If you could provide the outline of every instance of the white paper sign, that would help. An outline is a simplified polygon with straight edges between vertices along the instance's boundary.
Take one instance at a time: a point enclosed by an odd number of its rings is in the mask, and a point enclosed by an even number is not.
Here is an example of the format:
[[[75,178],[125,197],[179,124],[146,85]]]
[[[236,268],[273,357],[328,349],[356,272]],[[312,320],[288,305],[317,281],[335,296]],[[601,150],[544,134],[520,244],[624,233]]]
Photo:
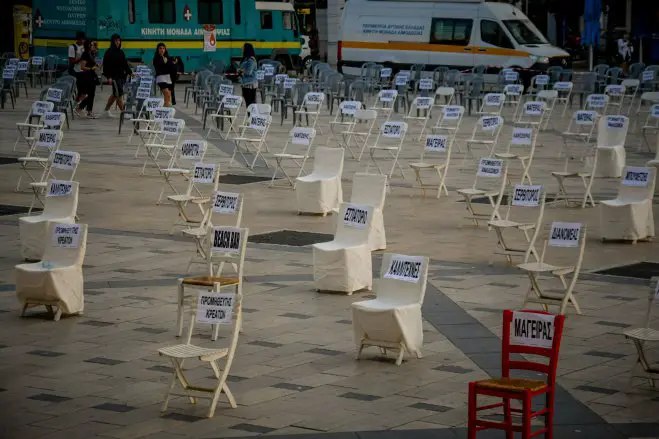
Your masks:
[[[356,113],[357,109],[361,108],[361,103],[358,101],[345,101],[340,104],[340,109],[343,115],[353,115]]]
[[[15,70],[7,69],[5,68],[3,71],[3,79],[6,80],[11,80],[14,78],[15,74]]]
[[[651,106],[650,113],[653,118],[659,118],[659,104],[655,104]]]
[[[240,252],[241,241],[242,237],[242,232],[240,228],[230,227],[213,227],[212,232],[212,251],[217,252],[236,254]]]
[[[8,66],[16,66],[19,62],[20,61],[19,58],[10,58],[7,63]]]
[[[531,128],[519,128],[517,127],[513,129],[511,143],[515,145],[532,145],[533,129]]]
[[[548,244],[553,247],[578,247],[581,227],[581,223],[552,222],[549,242]]]
[[[647,187],[649,183],[651,170],[646,167],[626,167],[625,172],[622,183],[623,185],[633,187]]]
[[[654,71],[652,70],[645,70],[644,72],[643,70],[641,77],[642,81],[653,81],[654,79]]]
[[[624,94],[625,92],[625,87],[621,85],[608,85],[605,90],[605,94],[606,93],[610,95],[619,96]]]
[[[409,256],[396,254],[391,256],[391,261],[389,266],[383,277],[386,279],[394,279],[407,282],[415,283],[419,283],[423,268],[425,258],[421,256]]]
[[[415,99],[416,103],[416,108],[419,109],[429,109],[432,104],[432,98],[428,97],[418,97]]]
[[[406,86],[409,80],[409,76],[406,76],[399,73],[395,78],[395,85],[398,86]]]
[[[214,164],[196,163],[194,169],[193,182],[203,184],[209,184],[213,183],[216,165]]]
[[[550,79],[548,75],[537,75],[535,78],[535,84],[538,85],[546,85],[548,84]]]
[[[280,84],[289,76],[286,74],[277,74],[275,77],[275,84]]]
[[[42,101],[35,101],[32,106],[32,110],[31,114],[37,116],[42,116],[46,114],[44,113],[50,112],[54,108],[54,104],[52,102]]]
[[[379,94],[379,100],[382,102],[392,102],[397,96],[398,92],[395,90],[381,90]]]
[[[78,153],[60,150],[54,153],[52,161],[52,167],[59,169],[66,170],[72,170],[75,166],[78,160]]]
[[[539,205],[540,199],[540,193],[543,186],[537,185],[515,185],[513,193],[512,206],[534,207]]]
[[[37,142],[37,146],[40,147],[54,148],[57,144],[61,132],[58,130],[47,129],[39,130],[39,134]]]
[[[54,180],[50,180],[47,195],[47,197],[59,197],[70,196],[72,193],[73,182],[71,181]]]
[[[265,71],[263,70],[257,70],[256,73],[256,79],[260,81],[264,80],[265,76]]]
[[[142,87],[152,87],[153,82],[153,78],[150,76],[142,76],[140,80],[139,86]]]
[[[22,61],[18,63],[17,67],[17,71],[21,72],[25,72],[28,70],[29,66],[29,65],[28,61]]]
[[[500,93],[487,93],[484,98],[485,106],[501,106],[505,99],[505,95],[504,95]]]
[[[139,100],[143,100],[148,99],[151,95],[151,88],[149,87],[139,87],[137,90],[136,95],[136,99]]]
[[[488,117],[483,117],[481,120],[481,125],[483,130],[486,131],[492,131],[494,130],[501,124],[502,120],[500,117],[496,116],[492,116]]]
[[[304,127],[296,127],[292,130],[291,141],[293,144],[306,145],[308,146],[311,142],[314,135],[314,132],[312,128]]]
[[[446,120],[459,120],[463,111],[463,107],[459,106],[444,106],[442,112],[443,110],[443,119]]]
[[[231,95],[234,93],[234,86],[229,84],[220,84],[219,88],[218,93],[220,96]]]
[[[477,176],[482,177],[498,177],[501,175],[503,166],[503,160],[499,159],[485,158],[481,158],[479,163],[479,167],[477,172]]]
[[[403,131],[403,122],[385,122],[382,127],[382,136],[389,138],[401,138]]]
[[[157,98],[150,98],[146,100],[145,99],[144,106],[145,104],[147,110],[149,111],[153,111],[161,107],[164,103],[163,99]]]
[[[433,79],[431,78],[423,78],[419,80],[419,90],[432,90],[434,87]]]
[[[153,111],[154,116],[153,116],[155,120],[160,120],[171,119],[174,115],[175,109],[172,107],[164,107],[162,108],[158,108]]]
[[[345,226],[354,228],[363,229],[367,227],[370,221],[372,214],[372,207],[368,205],[364,205],[348,204],[345,211],[344,215],[343,222]]]
[[[260,131],[264,131],[265,130],[267,126],[268,120],[267,116],[257,115],[252,115],[250,119],[250,128]]]
[[[60,89],[53,88],[49,88],[47,91],[46,98],[48,101],[60,103],[62,99],[63,91]]]
[[[549,349],[553,346],[555,316],[546,314],[532,313],[514,311],[512,319],[510,339],[512,345],[535,347]]]
[[[240,194],[236,193],[222,192],[219,191],[215,193],[213,201],[213,212],[224,214],[232,214],[237,212],[239,203]]]
[[[65,121],[65,117],[64,113],[56,112],[46,112],[42,118],[43,124],[49,127],[58,127],[62,125]]]
[[[161,125],[163,134],[170,136],[179,134],[181,122],[183,121],[174,119],[161,119]]]
[[[36,66],[40,66],[43,65],[43,57],[39,56],[33,56],[31,60],[32,65]]]
[[[205,142],[201,141],[193,140],[187,140],[182,143],[181,150],[181,157],[187,159],[192,159],[201,157],[205,150]]]
[[[267,76],[272,76],[274,75],[275,69],[273,65],[269,64],[264,64],[263,67],[264,75]]]
[[[226,293],[206,292],[200,291],[198,299],[196,319],[198,323],[215,324],[231,324],[234,305],[235,303],[235,293]]]
[[[573,86],[573,82],[556,82],[553,88],[558,91],[567,91],[571,90]]]
[[[576,124],[581,125],[590,125],[594,124],[597,118],[597,113],[594,111],[586,111],[580,110],[575,113],[574,119]]]
[[[544,106],[544,102],[540,101],[529,101],[524,104],[524,113],[529,116],[539,116],[543,114]]]
[[[239,96],[235,95],[227,95],[223,97],[222,102],[223,107],[229,109],[236,109],[240,107],[242,100],[243,99]]]
[[[589,95],[587,98],[587,106],[590,108],[604,108],[608,101],[608,96],[599,94],[595,94],[597,95]]]
[[[506,95],[513,96],[520,96],[523,91],[523,86],[518,84],[510,84],[512,85],[507,85],[504,90]]]
[[[607,116],[607,128],[618,130],[619,129],[623,129],[625,125],[626,119],[624,116]]]
[[[383,79],[390,78],[392,74],[392,69],[390,68],[382,68],[380,71],[380,77]]]
[[[295,78],[285,78],[284,81],[284,89],[292,89],[295,84],[297,83],[297,79]]]
[[[319,92],[310,92],[305,95],[305,97],[306,103],[312,105],[320,105],[324,100],[324,94]]]
[[[53,229],[52,242],[52,247],[69,248],[78,248],[80,239],[81,229],[80,224],[56,224]]]
[[[438,152],[442,152],[446,151],[448,143],[448,136],[442,135],[431,134],[426,137],[426,140],[424,149],[427,151]]]
[[[518,72],[514,71],[506,71],[504,74],[504,81],[507,82],[515,82],[518,80],[519,76]]]

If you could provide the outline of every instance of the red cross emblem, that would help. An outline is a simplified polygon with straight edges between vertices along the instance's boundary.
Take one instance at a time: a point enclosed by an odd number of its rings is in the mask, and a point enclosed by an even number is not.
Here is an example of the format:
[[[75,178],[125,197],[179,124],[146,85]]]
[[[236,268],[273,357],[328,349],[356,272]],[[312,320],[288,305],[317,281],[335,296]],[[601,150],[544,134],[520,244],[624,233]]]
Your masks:
[[[186,4],[184,8],[184,11],[183,16],[185,21],[190,21],[192,17],[192,13],[191,10],[187,4]]]

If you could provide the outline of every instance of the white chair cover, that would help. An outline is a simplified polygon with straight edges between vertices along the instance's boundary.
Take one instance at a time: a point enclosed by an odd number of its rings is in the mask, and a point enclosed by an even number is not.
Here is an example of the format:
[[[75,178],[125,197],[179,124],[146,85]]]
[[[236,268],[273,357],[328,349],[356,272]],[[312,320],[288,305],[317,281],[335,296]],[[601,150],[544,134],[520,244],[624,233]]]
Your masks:
[[[28,260],[41,260],[50,242],[50,235],[48,235],[48,230],[52,223],[62,223],[71,224],[75,223],[75,219],[78,203],[78,195],[79,183],[74,181],[72,184],[72,190],[70,195],[66,196],[47,196],[43,213],[39,215],[23,217],[19,219],[19,228],[21,247],[21,257]]]
[[[368,239],[372,222],[372,206],[359,206],[368,211],[366,224],[361,228],[352,227],[345,225],[344,220],[346,216],[347,209],[356,206],[348,203],[341,203],[340,213],[337,219],[336,234],[332,241],[317,244],[313,244],[313,267],[315,288],[320,291],[344,292],[350,295],[355,291],[372,288],[372,263]]]
[[[386,249],[386,236],[383,218],[383,210],[386,193],[387,179],[386,175],[360,173],[356,173],[353,178],[353,183],[350,202],[354,204],[361,204],[370,205],[374,207],[372,222],[368,239],[370,250],[374,251]]]
[[[86,250],[87,224],[80,224],[80,234],[77,248],[64,248],[52,245],[51,241],[54,227],[59,222],[53,221],[49,223],[46,247],[43,257],[43,261],[48,262],[49,266],[41,262],[17,265],[15,268],[17,297],[23,307],[27,304],[45,304],[50,302],[53,306],[57,306],[63,314],[78,314],[84,311],[83,280],[82,267]]]
[[[626,116],[616,115],[602,117],[598,124],[596,158],[597,162],[596,177],[620,178],[626,161],[626,155],[624,147],[629,125],[629,120]]]
[[[410,353],[421,357],[421,348],[423,344],[423,323],[421,310],[425,294],[429,259],[425,257],[403,257],[387,253],[383,259],[380,277],[375,282],[376,299],[352,303],[354,340],[360,352],[364,345],[373,345],[385,348],[395,348],[401,345]],[[391,266],[392,258],[397,263],[397,267],[391,267],[396,271],[405,271],[403,264],[416,266],[417,276],[408,276],[408,279],[415,277],[417,282],[385,277]],[[402,349],[399,357],[402,362]],[[421,266],[416,265],[420,262]]]
[[[297,183],[295,189],[297,199],[298,213],[316,213],[325,215],[338,207],[343,198],[341,181],[343,169],[344,149],[340,148],[336,148],[318,147],[316,150],[313,170],[310,174],[297,178]]]
[[[602,200],[600,211],[600,227],[602,239],[631,240],[635,242],[640,239],[644,239],[654,237],[654,223],[652,205],[655,184],[656,168],[652,167],[646,168],[636,168],[626,167],[616,200]],[[635,180],[634,175],[647,175],[644,185],[633,186]]]

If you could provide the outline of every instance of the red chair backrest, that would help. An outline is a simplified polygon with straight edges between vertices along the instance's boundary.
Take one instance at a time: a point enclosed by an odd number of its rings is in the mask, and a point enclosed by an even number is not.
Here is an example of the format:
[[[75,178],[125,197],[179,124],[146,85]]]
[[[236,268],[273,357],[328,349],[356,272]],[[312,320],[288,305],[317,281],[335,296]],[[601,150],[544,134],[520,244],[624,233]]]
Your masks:
[[[521,310],[517,311],[505,310],[503,314],[502,361],[502,377],[510,377],[510,370],[525,370],[539,372],[546,375],[548,386],[554,386],[565,317],[561,315],[554,315],[543,311],[527,310]],[[535,361],[511,359],[511,354],[535,355],[547,358],[549,362],[545,363]]]

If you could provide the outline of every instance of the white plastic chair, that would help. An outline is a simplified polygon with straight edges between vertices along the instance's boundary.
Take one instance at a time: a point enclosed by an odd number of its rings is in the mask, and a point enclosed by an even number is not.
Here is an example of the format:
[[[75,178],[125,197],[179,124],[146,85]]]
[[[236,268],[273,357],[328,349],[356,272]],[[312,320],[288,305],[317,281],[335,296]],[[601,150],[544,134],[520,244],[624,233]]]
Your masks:
[[[207,149],[207,142],[202,140],[184,140],[180,145],[176,147],[167,166],[160,171],[164,181],[157,203],[159,205],[168,187],[174,194],[178,195],[179,193],[174,180],[174,176],[179,176],[184,180],[189,180],[189,175],[194,170],[194,163],[203,162]]]
[[[79,183],[74,181],[64,181],[50,180],[43,212],[39,215],[20,217],[19,222],[19,228],[21,248],[21,257],[27,260],[41,260],[47,247],[49,227],[54,223],[74,224],[77,211]]]
[[[372,217],[372,221],[368,240],[371,251],[385,250],[386,246],[386,232],[383,217],[383,212],[386,194],[387,182],[387,178],[385,175],[377,174],[355,173],[353,177],[352,192],[351,191],[350,203],[360,205],[368,205],[373,207]]]
[[[659,278],[653,276],[649,291],[647,308],[642,327],[626,329],[623,333],[626,339],[631,340],[636,348],[637,356],[630,374],[630,386],[633,378],[640,378],[647,379],[652,387],[655,388],[655,381],[659,379],[659,369],[650,362],[645,351],[646,342],[654,343],[659,342],[659,331],[650,327],[652,312],[652,308],[655,303],[659,303],[659,290],[657,287],[659,284]]]
[[[74,180],[75,175],[80,159],[80,155],[75,152],[59,150],[52,152],[49,164],[44,170],[39,181],[30,183],[30,187],[33,192],[33,198],[27,215],[30,215],[37,201],[42,206],[45,204],[41,198],[48,186],[48,181],[52,179],[68,181]]]
[[[313,244],[313,270],[315,290],[322,291],[343,292],[349,295],[356,291],[365,289],[370,290],[372,286],[372,265],[369,241],[373,210],[373,206],[342,203],[337,218],[336,232],[333,241]]]
[[[383,258],[382,266],[379,279],[375,280],[374,290],[377,297],[371,300],[353,302],[352,307],[353,327],[355,343],[357,347],[357,359],[360,359],[363,349],[368,346],[376,346],[386,355],[388,349],[398,351],[396,365],[401,365],[406,351],[422,359],[423,328],[422,308],[425,294],[429,261],[427,257],[402,255],[386,253]]]
[[[298,213],[322,214],[324,216],[338,207],[343,200],[341,180],[343,170],[344,150],[339,148],[317,147],[312,172],[304,176],[298,177],[295,187]]]
[[[533,100],[531,101],[527,101],[523,104],[522,109],[517,120],[513,123],[516,125],[531,127],[535,130],[541,130],[545,121],[548,116],[547,108],[545,102],[538,100]]]
[[[603,200],[600,204],[600,228],[602,240],[631,240],[634,245],[639,240],[647,239],[651,240],[654,236],[654,221],[652,207],[655,185],[656,167],[625,167],[617,196],[614,200]]]
[[[60,223],[56,221],[48,222],[45,237],[43,258],[41,262],[15,265],[15,269],[17,297],[23,308],[20,316],[25,316],[27,308],[37,306],[46,306],[47,310],[53,314],[55,322],[63,315],[82,314],[84,310],[84,295],[83,264],[86,250],[87,232],[87,224],[80,224]],[[53,307],[57,308],[57,312],[53,312]]]
[[[535,153],[538,131],[532,127],[514,127],[512,132],[511,139],[505,152],[495,153],[494,156],[498,158],[505,159],[509,164],[511,159],[516,159],[520,161],[521,167],[521,177],[520,182],[523,186],[527,180],[532,185],[530,174],[531,167]]]
[[[553,222],[548,234],[543,241],[543,245],[539,260],[534,262],[529,262],[533,245],[529,246],[524,262],[517,267],[528,275],[530,283],[522,308],[526,308],[531,303],[541,304],[544,310],[548,312],[548,305],[558,306],[560,315],[565,314],[566,308],[570,303],[578,314],[582,313],[573,293],[581,270],[586,240],[586,224],[576,223]],[[547,276],[559,279],[564,290],[556,293],[546,291],[542,289],[540,276]],[[548,264],[549,256],[564,259],[571,255],[575,261],[572,266]],[[535,243],[539,237],[540,228],[538,228],[534,237],[531,242]],[[551,250],[551,255],[547,254],[548,246]],[[571,275],[569,282],[566,276]],[[576,252],[576,257],[572,254]]]
[[[455,132],[446,134],[429,134],[426,138],[423,151],[418,162],[410,162],[409,165],[415,174],[415,184],[422,192],[424,198],[426,194],[426,188],[434,186],[423,182],[422,171],[427,170],[432,170],[438,173],[437,196],[438,200],[441,196],[442,192],[448,196],[448,191],[445,182],[446,177],[449,167],[453,143],[455,138]],[[440,161],[432,158],[428,159],[428,155],[433,155],[443,153],[444,159]]]
[[[275,169],[270,183],[270,187],[274,187],[279,171],[285,176],[285,182],[294,190],[297,180],[303,172],[305,164],[310,156],[316,134],[315,128],[295,126],[289,133],[289,136],[281,153],[274,153],[273,156],[275,160]],[[283,165],[284,161],[292,161],[296,168],[296,172],[295,176],[289,175]],[[291,151],[292,148],[299,149]]]
[[[433,108],[442,108],[448,105],[452,105],[455,98],[455,88],[453,87],[439,86],[435,91],[434,101],[433,104]]]
[[[609,115],[601,118],[598,124],[596,152],[597,168],[596,177],[620,178],[626,161],[625,143],[629,126],[629,118],[621,115]]]
[[[397,166],[404,179],[404,171],[399,161],[399,157],[403,147],[408,128],[407,122],[395,122],[389,121],[382,124],[377,136],[373,145],[368,145],[370,161],[367,167],[366,172],[368,173],[372,164],[377,170],[379,174],[387,175],[390,181]],[[378,162],[378,160],[386,161],[390,160],[392,162],[391,167],[387,173]],[[385,157],[376,158],[376,152],[382,152]]]
[[[565,151],[568,155],[575,154],[574,147],[579,147],[582,151],[590,146],[593,138],[599,117],[597,112],[590,110],[578,110],[573,113],[566,131],[561,132],[561,136],[563,141],[558,156],[561,157]]]
[[[475,226],[479,226],[479,221],[492,221],[496,219],[501,219],[499,212],[500,203],[507,180],[507,164],[503,159],[499,159],[487,157],[480,159],[478,169],[473,184],[471,188],[459,189],[456,191],[465,199],[466,207],[470,215],[466,218],[472,220]],[[492,211],[486,213],[476,212],[472,201],[476,198],[487,198]]]

